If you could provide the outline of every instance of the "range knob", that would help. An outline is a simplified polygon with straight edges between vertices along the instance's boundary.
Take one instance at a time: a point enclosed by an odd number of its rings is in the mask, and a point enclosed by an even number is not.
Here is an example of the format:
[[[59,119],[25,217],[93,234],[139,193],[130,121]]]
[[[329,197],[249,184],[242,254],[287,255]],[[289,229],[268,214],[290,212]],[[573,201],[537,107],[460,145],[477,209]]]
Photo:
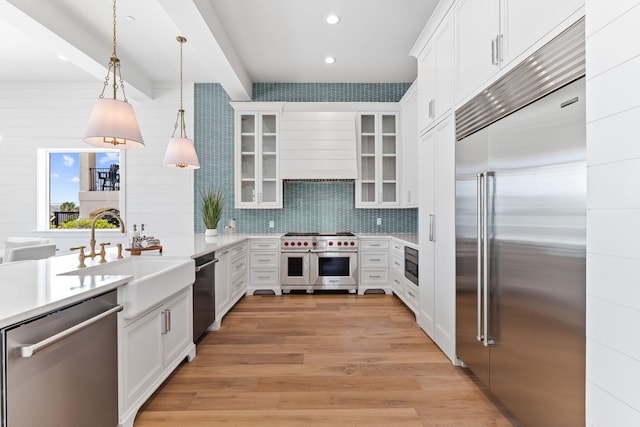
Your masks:
[[[340,242],[339,240],[337,243],[338,246],[341,246],[342,244],[341,240]]]
[[[297,244],[297,246],[301,246],[302,245],[300,241],[298,241]]]
[[[333,241],[329,241],[328,244],[329,246],[333,246]]]
[[[344,244],[346,246],[348,246],[349,242],[345,241]]]
[[[317,246],[317,242],[315,240],[312,244],[314,247]]]
[[[350,244],[351,246],[355,246],[355,242],[353,241],[351,241]]]
[[[284,244],[284,246],[288,246],[289,244],[289,243],[285,241]]]
[[[306,240],[304,243],[304,246],[308,246],[308,242]]]

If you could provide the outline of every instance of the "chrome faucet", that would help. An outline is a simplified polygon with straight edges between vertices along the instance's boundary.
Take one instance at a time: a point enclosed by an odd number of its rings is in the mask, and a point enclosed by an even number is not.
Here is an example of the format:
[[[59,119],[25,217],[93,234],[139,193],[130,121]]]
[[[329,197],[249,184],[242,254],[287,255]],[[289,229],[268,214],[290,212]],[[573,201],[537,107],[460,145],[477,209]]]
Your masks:
[[[102,217],[106,215],[111,215],[115,216],[118,220],[120,224],[121,233],[125,234],[125,226],[124,222],[119,215],[112,210],[108,208],[100,211],[96,214],[93,220],[91,227],[91,237],[90,244],[91,252],[87,256],[93,259],[96,257],[95,247],[96,243],[95,236],[95,228],[97,220]]]

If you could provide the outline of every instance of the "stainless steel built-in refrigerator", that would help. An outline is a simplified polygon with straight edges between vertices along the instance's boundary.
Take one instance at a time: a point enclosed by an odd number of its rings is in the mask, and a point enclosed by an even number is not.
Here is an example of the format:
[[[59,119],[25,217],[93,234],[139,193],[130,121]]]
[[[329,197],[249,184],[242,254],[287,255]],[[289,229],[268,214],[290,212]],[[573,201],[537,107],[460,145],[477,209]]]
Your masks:
[[[471,109],[456,112],[459,139],[456,144],[456,323],[456,350],[458,358],[496,395],[525,426],[583,426],[585,422],[586,180],[586,128],[584,66],[582,61],[582,71],[559,75],[570,82],[543,97],[480,129],[462,129]],[[487,109],[496,108],[492,98],[503,82],[483,93]],[[524,75],[516,79],[514,84],[532,76],[533,71],[521,70]],[[568,53],[556,53],[557,61],[566,60]],[[545,62],[554,66],[558,63],[552,58]],[[517,95],[517,90],[507,90],[509,96]],[[539,60],[534,54],[529,62]]]

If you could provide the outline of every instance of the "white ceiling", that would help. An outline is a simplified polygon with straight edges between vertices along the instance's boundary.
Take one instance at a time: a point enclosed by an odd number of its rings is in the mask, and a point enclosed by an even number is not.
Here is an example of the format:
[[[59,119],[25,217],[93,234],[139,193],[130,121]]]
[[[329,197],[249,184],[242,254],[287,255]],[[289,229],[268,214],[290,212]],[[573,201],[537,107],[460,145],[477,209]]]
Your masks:
[[[251,83],[262,82],[412,82],[416,76],[415,60],[408,53],[439,0],[119,0],[117,6],[117,54],[120,59],[129,97],[151,98],[153,82],[178,82],[179,45],[175,38],[182,34],[189,40],[184,46],[184,79],[188,82],[219,82],[233,99],[250,99]],[[112,0],[0,0],[0,55],[4,64],[0,69],[0,82],[94,82],[103,81],[112,48]],[[324,20],[330,12],[339,15],[342,21],[336,25],[328,25]],[[336,58],[336,64],[327,65],[323,61],[328,54]],[[67,57],[68,61],[58,60],[58,54]],[[126,20],[127,16],[135,17],[134,21]]]

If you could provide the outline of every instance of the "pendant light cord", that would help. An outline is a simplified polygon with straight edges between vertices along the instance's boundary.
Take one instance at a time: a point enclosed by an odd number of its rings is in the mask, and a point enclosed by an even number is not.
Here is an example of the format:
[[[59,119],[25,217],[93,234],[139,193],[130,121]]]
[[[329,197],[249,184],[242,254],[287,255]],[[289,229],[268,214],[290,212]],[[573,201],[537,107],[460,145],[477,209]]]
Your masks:
[[[180,108],[178,112],[176,120],[172,137],[174,137],[177,129],[180,127],[180,138],[187,138],[186,127],[184,119],[183,98],[183,44],[188,40],[182,36],[177,36],[176,39],[180,44],[180,67],[179,72],[180,94]]]

